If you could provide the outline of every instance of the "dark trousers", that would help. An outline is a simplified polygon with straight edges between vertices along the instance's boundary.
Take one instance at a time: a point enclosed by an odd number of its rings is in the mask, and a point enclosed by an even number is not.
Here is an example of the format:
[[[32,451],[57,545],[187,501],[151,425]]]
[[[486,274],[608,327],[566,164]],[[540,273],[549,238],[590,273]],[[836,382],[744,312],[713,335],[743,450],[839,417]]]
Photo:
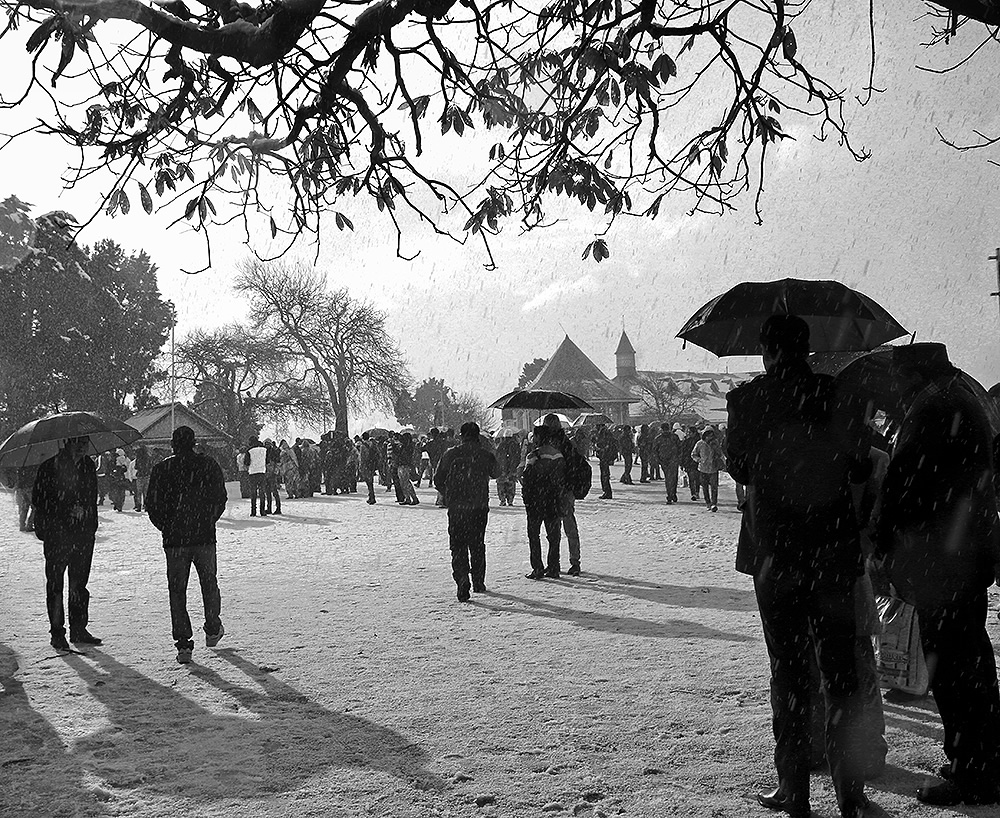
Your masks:
[[[610,472],[610,463],[602,461],[599,462],[600,479],[602,491],[602,495],[608,497],[612,497],[612,488]]]
[[[544,523],[548,545],[547,568],[551,571],[560,571],[560,563],[561,517],[557,513],[546,517],[528,509],[527,518],[527,530],[529,545],[529,559],[532,570],[538,572],[546,570],[546,565],[542,562],[541,552],[540,529]]]
[[[633,454],[630,452],[623,453],[624,467],[623,473],[620,482],[629,485],[633,483],[631,473],[633,465]]]
[[[258,498],[260,502],[260,511],[262,515],[267,513],[266,505],[267,501],[266,496],[266,481],[267,477],[265,473],[249,474],[249,478],[251,497],[251,516],[256,516],[258,507]]]
[[[278,475],[274,473],[267,473],[265,476],[265,489],[266,513],[281,513],[281,503],[279,491],[280,481]]]
[[[374,482],[374,475],[369,475],[364,478],[364,481],[367,487],[368,493],[368,500],[374,502],[376,498],[375,499]]]
[[[649,466],[649,460],[648,456],[642,456],[640,453],[640,482],[644,483],[649,481],[650,474],[651,470]]]
[[[473,587],[485,587],[486,558],[485,535],[489,512],[489,508],[464,508],[448,507],[448,524],[449,542],[452,558],[452,567],[453,577],[459,589],[468,589],[470,584],[470,572]]]
[[[719,473],[715,472],[704,473],[703,471],[700,475],[701,486],[704,496],[706,506],[710,508],[718,505],[718,495]]]
[[[810,724],[810,653],[816,650],[826,702],[826,743],[832,778],[840,807],[859,802],[863,789],[864,746],[858,746],[859,697],[855,696],[858,686],[854,649],[856,626],[852,582],[848,580],[824,580],[799,572],[770,570],[755,577],[755,590],[771,667],[770,685],[773,729],[776,744],[774,758],[780,786],[793,807],[808,806],[811,753]]]
[[[696,465],[694,467],[685,469],[688,479],[691,496],[693,500],[698,500],[701,480],[700,479],[700,473]]]
[[[983,589],[969,599],[943,606],[918,608],[921,640],[930,673],[931,687],[945,731],[944,751],[952,763],[953,779],[960,788],[980,791],[1000,780],[1000,748],[997,743],[1000,735],[1000,700],[994,651],[985,626],[987,611],[987,592]]]
[[[677,502],[678,498],[677,494],[679,471],[679,463],[675,461],[662,464],[664,483],[665,483],[666,499],[672,502]]]
[[[206,634],[217,634],[221,627],[221,597],[217,579],[217,557],[215,544],[194,547],[165,547],[168,586],[173,638],[178,649],[193,649],[191,622],[187,610],[187,590],[191,566],[195,567],[200,582],[205,614],[204,630]]]
[[[89,622],[89,604],[90,596],[87,586],[91,569],[95,540],[93,534],[69,535],[64,534],[44,541],[43,546],[46,582],[46,601],[51,635],[65,636],[65,614],[63,598],[64,588],[64,576],[68,573],[68,610],[71,635],[86,630]]]

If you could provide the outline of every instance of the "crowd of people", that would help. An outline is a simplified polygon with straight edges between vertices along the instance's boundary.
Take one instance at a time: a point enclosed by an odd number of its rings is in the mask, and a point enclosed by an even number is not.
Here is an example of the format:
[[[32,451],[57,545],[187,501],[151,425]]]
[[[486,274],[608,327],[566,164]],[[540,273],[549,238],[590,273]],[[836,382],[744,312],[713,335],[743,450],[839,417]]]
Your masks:
[[[493,480],[502,506],[513,505],[519,483],[525,511],[531,581],[561,577],[561,538],[568,542],[570,576],[581,573],[580,537],[574,507],[592,488],[591,455],[597,459],[603,500],[612,498],[611,467],[622,458],[621,484],[629,484],[637,456],[642,482],[663,479],[666,504],[677,503],[682,473],[693,500],[718,510],[718,473],[726,469],[738,486],[742,514],[735,568],[752,577],[769,661],[777,788],[757,795],[760,805],[799,818],[809,816],[809,775],[816,762],[816,724],[822,724],[819,757],[828,762],[842,818],[863,818],[869,806],[864,784],[884,767],[886,747],[872,641],[858,613],[874,606],[874,592],[897,595],[919,613],[920,637],[944,731],[942,781],[920,787],[917,799],[934,805],[987,804],[1000,802],[1000,696],[994,652],[986,629],[987,589],[1000,575],[1000,533],[993,433],[985,410],[940,349],[927,344],[893,348],[892,390],[896,404],[885,408],[893,429],[892,441],[877,433],[861,403],[842,391],[835,378],[814,374],[808,364],[809,324],[793,315],[769,318],[760,332],[765,373],[728,393],[728,428],[613,427],[603,424],[566,431],[558,415],[545,415],[525,439],[506,429],[495,440],[469,421],[455,434],[435,429],[423,440],[407,433],[322,436],[320,444],[250,439],[237,461],[249,484],[252,514],[281,514],[281,483],[288,498],[353,492],[363,482],[374,504],[376,479],[402,506],[418,503],[413,485],[430,479],[447,514],[452,573],[460,603],[487,590],[486,534]],[[211,457],[196,453],[194,431],[182,426],[173,433],[173,456],[147,469],[133,463],[136,503],[161,533],[166,556],[172,627],[179,663],[191,662],[193,644],[185,596],[191,567],[198,573],[204,602],[206,646],[215,646],[224,634],[216,572],[215,525],[227,505],[223,471]],[[117,511],[130,470],[118,452],[96,463],[84,454],[88,441],[74,438],[38,469],[29,490],[36,536],[44,542],[47,602],[52,646],[66,651],[63,579],[68,571],[70,642],[101,644],[88,630],[89,579],[102,477]],[[27,493],[28,478],[22,475],[17,491]]]

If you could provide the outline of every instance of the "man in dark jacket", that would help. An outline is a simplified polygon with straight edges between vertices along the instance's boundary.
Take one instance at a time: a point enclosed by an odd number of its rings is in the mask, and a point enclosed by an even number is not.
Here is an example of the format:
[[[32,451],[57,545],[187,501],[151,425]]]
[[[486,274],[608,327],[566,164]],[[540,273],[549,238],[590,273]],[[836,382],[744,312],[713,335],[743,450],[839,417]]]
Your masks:
[[[681,442],[668,423],[663,423],[657,436],[654,441],[654,455],[662,471],[665,484],[666,504],[673,504],[678,502],[677,490],[681,452]]]
[[[457,586],[457,597],[460,602],[468,602],[470,598],[470,572],[472,591],[485,592],[486,559],[485,534],[488,520],[490,480],[497,477],[498,471],[496,457],[483,446],[480,440],[480,427],[474,422],[466,422],[460,428],[461,443],[443,453],[434,477],[434,486],[443,495],[448,511],[448,528],[453,576]]]
[[[858,720],[860,703],[854,652],[856,626],[852,588],[862,569],[859,535],[849,485],[864,482],[870,471],[864,426],[838,397],[833,378],[813,374],[806,360],[809,350],[809,326],[798,316],[776,315],[767,320],[760,331],[765,374],[728,393],[729,430],[728,447],[730,474],[751,488],[750,506],[744,514],[736,569],[752,575],[771,666],[771,696],[778,789],[757,795],[761,805],[802,818],[809,816],[810,724],[809,695],[810,683],[809,654],[817,650],[827,704],[827,755],[840,810],[844,818],[859,818],[866,808]]]
[[[701,478],[698,465],[692,458],[692,453],[696,444],[700,437],[697,427],[691,426],[681,442],[680,463],[688,477],[688,482],[692,501],[698,501]]]
[[[67,652],[70,648],[66,638],[63,598],[64,578],[68,571],[68,608],[71,642],[98,645],[103,642],[88,632],[90,595],[87,586],[91,569],[97,526],[97,478],[95,464],[85,453],[89,445],[88,437],[68,438],[57,455],[40,464],[31,494],[35,512],[34,527],[36,537],[43,542],[46,582],[46,601],[50,626],[51,646]]]
[[[599,463],[600,477],[602,492],[598,499],[613,499],[610,469],[618,457],[618,442],[615,436],[606,425],[598,425],[595,437],[595,448]]]
[[[166,562],[173,637],[176,643],[178,664],[190,663],[194,645],[191,624],[186,605],[187,586],[192,564],[198,573],[205,611],[204,629],[207,648],[216,646],[225,632],[220,616],[221,598],[217,580],[216,523],[226,508],[227,494],[222,469],[212,458],[194,452],[195,434],[189,426],[181,426],[174,430],[172,440],[173,456],[157,464],[152,471],[146,510],[153,525],[162,532]]]
[[[915,344],[893,349],[894,390],[907,406],[885,478],[877,531],[877,550],[887,554],[887,569],[898,592],[918,609],[921,639],[930,672],[930,683],[945,731],[944,749],[950,763],[940,770],[945,782],[919,788],[917,799],[934,805],[991,804],[1000,800],[1000,700],[994,651],[986,629],[987,589],[998,576],[1000,565],[1000,530],[993,487],[992,433],[986,411],[948,360],[945,348],[938,344]]]
[[[151,461],[148,449],[142,445],[138,445],[135,450],[135,458],[134,462],[135,474],[134,510],[138,512],[142,512],[145,497],[148,490],[149,480],[151,469]]]
[[[526,507],[527,529],[531,570],[526,576],[531,579],[560,578],[560,547],[563,497],[566,489],[565,470],[565,459],[558,447],[560,432],[543,425],[534,426],[533,436],[534,448],[527,455],[522,476],[522,498]],[[543,564],[541,553],[540,530],[544,524],[548,545],[547,564]]]
[[[635,449],[634,431],[630,425],[624,425],[620,428],[619,435],[619,447],[624,463],[624,468],[621,476],[619,482],[626,485],[633,485],[633,480],[631,474]]]

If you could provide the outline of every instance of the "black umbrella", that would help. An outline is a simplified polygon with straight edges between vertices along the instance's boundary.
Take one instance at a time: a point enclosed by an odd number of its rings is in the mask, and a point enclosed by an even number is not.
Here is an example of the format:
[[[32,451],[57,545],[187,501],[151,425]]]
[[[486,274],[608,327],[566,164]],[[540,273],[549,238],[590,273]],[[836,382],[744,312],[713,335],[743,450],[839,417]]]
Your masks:
[[[90,440],[85,454],[95,455],[129,445],[141,437],[141,433],[136,429],[120,421],[104,417],[95,413],[78,411],[53,414],[30,422],[13,433],[0,447],[0,468],[17,468],[41,464],[57,454],[63,441],[68,438],[86,437]]]
[[[594,410],[592,406],[583,399],[569,393],[551,390],[529,389],[519,390],[508,393],[496,400],[488,408],[499,409],[523,409],[543,411],[550,411],[558,409],[575,409]]]
[[[789,278],[770,282],[745,282],[737,285],[700,308],[684,325],[677,336],[721,356],[759,354],[759,332],[764,321],[773,314],[793,314],[802,317],[810,326],[810,349],[815,352],[870,350],[908,333],[878,302],[839,282],[827,280],[810,281]]]
[[[809,357],[809,363],[815,373],[833,375],[840,384],[842,390],[864,401],[871,401],[875,409],[880,409],[890,414],[901,415],[907,409],[897,391],[892,375],[893,346],[882,346],[874,350],[862,352],[817,353]],[[1000,432],[1000,411],[986,389],[972,376],[961,370],[957,370],[957,378],[976,398],[986,411],[995,435]],[[928,354],[934,353],[928,347]]]

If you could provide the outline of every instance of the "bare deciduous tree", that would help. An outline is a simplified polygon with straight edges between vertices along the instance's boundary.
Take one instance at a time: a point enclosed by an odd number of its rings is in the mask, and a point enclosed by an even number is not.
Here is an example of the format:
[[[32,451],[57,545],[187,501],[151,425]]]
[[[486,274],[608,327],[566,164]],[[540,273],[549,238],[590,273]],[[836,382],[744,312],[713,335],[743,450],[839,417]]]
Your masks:
[[[647,374],[643,374],[636,377],[637,388],[642,399],[641,413],[650,415],[659,422],[672,421],[681,416],[695,412],[704,395],[695,389],[683,390],[673,379]]]
[[[297,361],[270,338],[256,334],[239,324],[232,324],[214,331],[195,330],[178,345],[175,353],[178,379],[190,384],[195,394],[196,408],[242,444],[248,435],[257,433],[264,421],[283,422],[294,420],[315,423],[322,419],[327,405],[325,393],[311,376],[306,376]]]
[[[369,304],[354,299],[346,289],[328,290],[325,277],[304,264],[252,260],[243,263],[234,287],[249,299],[251,307],[250,318],[256,329],[268,335],[278,351],[303,359],[305,374],[316,378],[324,388],[334,415],[336,430],[348,432],[348,409],[376,408],[390,412],[396,395],[408,384],[409,378],[401,352],[385,328],[385,315]]]
[[[809,3],[784,0],[558,0],[530,5],[491,0],[155,0],[0,0],[10,15],[4,38],[21,27],[31,56],[29,86],[8,91],[2,106],[12,109],[37,98],[52,106],[52,115],[22,133],[52,134],[80,150],[81,164],[69,173],[70,184],[98,170],[112,174],[102,206],[111,214],[164,206],[207,236],[213,224],[243,219],[248,243],[261,249],[266,232],[291,244],[303,234],[318,234],[322,216],[329,214],[339,230],[350,230],[357,195],[371,197],[397,234],[397,253],[403,228],[418,221],[463,242],[470,234],[481,238],[490,264],[489,237],[514,218],[527,230],[551,222],[553,199],[561,196],[602,214],[608,229],[622,213],[657,216],[667,196],[693,211],[725,212],[742,193],[754,196],[758,213],[771,150],[794,130],[836,137],[859,161],[868,154],[850,144],[843,106],[851,96],[811,72],[808,43],[800,47],[793,31],[804,15],[828,13],[832,0]],[[914,10],[931,9],[932,40],[944,39],[966,18],[983,24],[985,38],[1000,21],[996,0],[913,0]],[[439,157],[472,131],[478,137],[444,169]],[[588,243],[583,254],[601,262],[609,253],[603,233]]]

